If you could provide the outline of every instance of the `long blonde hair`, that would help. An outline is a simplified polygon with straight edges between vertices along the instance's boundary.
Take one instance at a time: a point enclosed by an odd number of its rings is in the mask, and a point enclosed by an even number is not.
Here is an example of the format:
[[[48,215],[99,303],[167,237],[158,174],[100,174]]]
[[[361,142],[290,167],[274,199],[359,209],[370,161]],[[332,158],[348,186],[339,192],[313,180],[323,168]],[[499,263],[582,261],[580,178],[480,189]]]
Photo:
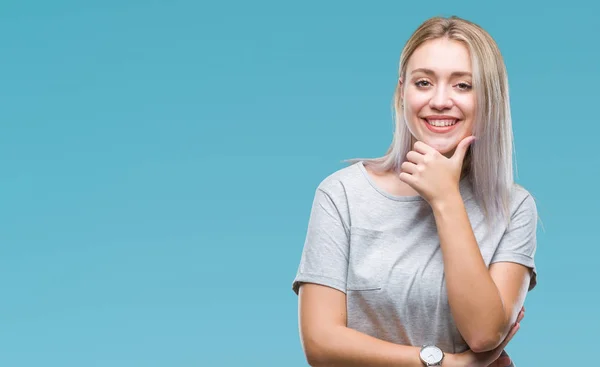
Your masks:
[[[466,45],[470,53],[473,72],[473,89],[476,94],[476,114],[473,134],[477,137],[477,142],[471,146],[464,162],[464,174],[472,185],[475,198],[480,204],[488,221],[500,219],[508,223],[510,192],[514,183],[512,158],[513,140],[512,124],[510,110],[507,71],[497,44],[487,32],[479,26],[469,21],[454,16],[448,18],[434,17],[427,20],[419,26],[409,39],[401,53],[399,69],[399,78],[404,80],[409,58],[420,45],[427,41],[444,37],[461,42]],[[377,171],[384,172],[393,171],[399,173],[401,164],[412,147],[412,136],[405,122],[401,102],[401,86],[398,82],[393,99],[393,107],[395,119],[395,129],[392,142],[386,154],[381,158],[347,160],[351,162],[362,161]]]

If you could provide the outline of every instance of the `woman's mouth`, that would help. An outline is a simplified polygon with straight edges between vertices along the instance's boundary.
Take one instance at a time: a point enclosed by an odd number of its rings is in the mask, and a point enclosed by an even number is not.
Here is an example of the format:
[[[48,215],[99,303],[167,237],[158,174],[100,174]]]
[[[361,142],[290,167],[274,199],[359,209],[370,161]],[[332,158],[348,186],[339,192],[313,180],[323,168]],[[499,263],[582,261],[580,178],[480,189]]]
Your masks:
[[[445,133],[450,131],[454,129],[458,124],[462,120],[450,118],[426,118],[422,120],[430,131],[437,133]]]

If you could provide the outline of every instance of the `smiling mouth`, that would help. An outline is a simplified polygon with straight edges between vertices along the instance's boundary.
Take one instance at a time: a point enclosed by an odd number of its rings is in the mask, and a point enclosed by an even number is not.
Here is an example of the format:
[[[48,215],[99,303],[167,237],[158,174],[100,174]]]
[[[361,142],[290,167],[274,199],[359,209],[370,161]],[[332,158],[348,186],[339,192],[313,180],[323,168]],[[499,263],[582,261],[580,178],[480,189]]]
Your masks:
[[[446,133],[453,130],[458,124],[462,120],[449,118],[441,119],[432,119],[422,118],[425,125],[429,130],[435,133]]]
[[[425,122],[431,126],[436,127],[446,127],[455,125],[459,120],[457,119],[423,119]]]

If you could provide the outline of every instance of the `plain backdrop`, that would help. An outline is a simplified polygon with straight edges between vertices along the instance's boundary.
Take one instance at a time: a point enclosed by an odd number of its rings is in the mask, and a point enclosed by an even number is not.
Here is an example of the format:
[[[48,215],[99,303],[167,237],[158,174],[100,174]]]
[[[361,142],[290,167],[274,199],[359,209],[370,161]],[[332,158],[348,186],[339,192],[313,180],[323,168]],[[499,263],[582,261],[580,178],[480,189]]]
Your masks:
[[[157,0],[27,1],[3,0],[0,11],[0,365],[11,367],[306,366],[298,335],[297,298],[290,288],[300,259],[312,197],[319,181],[344,166],[344,158],[382,156],[390,142],[393,125],[391,107],[400,51],[413,30],[424,20],[434,15],[458,15],[482,25],[496,39],[504,55],[509,74],[519,182],[536,197],[540,216],[537,257],[539,284],[526,300],[527,315],[508,350],[518,366],[580,366],[579,358],[596,359],[600,308],[598,284],[600,178],[598,109],[600,96],[598,8],[590,2],[464,1],[212,1]]]

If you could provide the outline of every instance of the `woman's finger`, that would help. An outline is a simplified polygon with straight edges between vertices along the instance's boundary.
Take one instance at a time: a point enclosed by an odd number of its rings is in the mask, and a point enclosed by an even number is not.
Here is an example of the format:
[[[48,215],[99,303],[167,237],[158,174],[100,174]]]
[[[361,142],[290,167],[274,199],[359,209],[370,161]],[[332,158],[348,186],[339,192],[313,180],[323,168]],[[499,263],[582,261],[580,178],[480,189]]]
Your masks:
[[[497,356],[495,361],[490,365],[493,366],[507,366],[511,364],[511,360],[507,353],[506,354],[505,348],[514,336],[518,330],[521,324],[516,323],[511,329],[507,336],[504,340],[497,348],[490,352],[492,356]],[[502,361],[499,365],[494,363],[500,363],[497,361]]]
[[[417,172],[417,165],[411,162],[403,162],[401,166],[402,171],[408,173],[413,174]]]
[[[506,356],[501,356],[488,367],[505,367],[511,364],[511,360],[510,357]]]
[[[417,164],[422,163],[423,159],[424,156],[421,154],[415,151],[409,151],[406,156],[407,160],[409,161]]]
[[[519,314],[516,322],[520,322],[524,317],[524,312],[522,309]]]
[[[412,175],[406,172],[401,172],[398,177],[402,181],[414,188],[417,185],[418,179]]]
[[[414,145],[414,149],[418,152],[424,154],[433,153],[437,153],[437,151],[435,149],[428,145],[420,141],[417,141]]]
[[[501,350],[501,351],[505,349],[505,348],[520,328],[520,324],[518,323],[516,323],[511,329],[508,335],[507,336],[497,349]]]

